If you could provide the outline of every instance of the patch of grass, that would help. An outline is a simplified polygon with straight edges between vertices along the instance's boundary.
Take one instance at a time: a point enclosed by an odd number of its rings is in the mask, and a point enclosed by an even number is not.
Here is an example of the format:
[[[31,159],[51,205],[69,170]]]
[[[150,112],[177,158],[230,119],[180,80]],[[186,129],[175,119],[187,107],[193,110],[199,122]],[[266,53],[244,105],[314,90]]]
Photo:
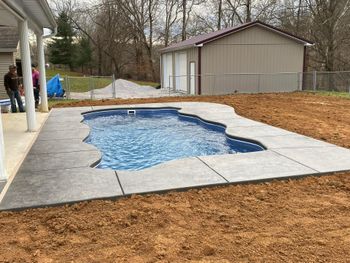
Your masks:
[[[346,92],[327,91],[307,91],[307,92],[318,95],[327,96],[331,96],[345,98],[350,99],[350,93]]]
[[[69,85],[69,91],[72,92],[85,92],[90,91],[91,87],[94,89],[97,89],[104,88],[112,83],[112,78],[104,77],[103,78],[89,77],[70,76],[68,77]],[[61,75],[61,79],[60,81],[63,88],[64,89],[68,92],[68,87],[66,83],[66,77],[65,79],[63,75]],[[48,80],[50,79],[48,76]]]
[[[91,78],[89,76],[85,76],[81,73],[62,69],[48,69],[47,68],[46,73],[47,80],[49,80],[53,77],[58,74],[60,74],[62,87],[68,92],[68,88],[65,82],[66,81],[65,76],[68,76],[70,92],[85,92],[90,91],[91,88],[96,89],[104,88],[113,82],[111,77],[103,77],[99,78],[95,77]]]
[[[147,86],[156,87],[160,85],[160,83],[155,82],[143,81],[131,80],[127,80],[133,82],[139,85]]]
[[[89,76],[85,76],[81,73],[62,69],[46,69],[46,76],[48,81],[57,74],[60,74],[62,87],[67,90],[67,85],[63,82],[65,81],[64,77],[67,76],[69,77],[70,89],[71,92],[85,92],[90,91],[90,87],[97,89],[103,88],[109,85],[112,81],[112,77],[100,77],[98,78],[94,77],[91,81]],[[145,81],[129,80],[130,81],[140,85],[155,87],[159,86],[160,84],[156,82]]]
[[[71,77],[70,79],[69,77],[69,82],[70,92],[85,92],[90,91],[91,87],[94,89],[97,89],[104,88],[112,83],[112,78],[107,78],[109,77],[104,78],[100,78],[80,77]]]
[[[83,76],[83,74],[78,72],[68,71],[70,70],[58,69],[46,69],[46,77],[49,78],[50,78],[56,75],[56,74],[60,74],[62,77],[67,75],[68,76]]]
[[[55,105],[60,104],[64,104],[73,102],[77,102],[80,100],[72,99],[67,99],[61,98],[63,99],[48,99],[48,104],[49,108],[53,108]]]

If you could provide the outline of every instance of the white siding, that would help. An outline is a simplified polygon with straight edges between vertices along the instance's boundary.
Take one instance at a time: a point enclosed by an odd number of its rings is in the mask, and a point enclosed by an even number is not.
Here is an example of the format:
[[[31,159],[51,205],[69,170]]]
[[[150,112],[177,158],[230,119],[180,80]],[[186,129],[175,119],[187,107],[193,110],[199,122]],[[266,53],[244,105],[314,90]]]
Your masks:
[[[169,88],[169,77],[172,76],[173,76],[173,58],[171,53],[167,53],[169,54],[163,54],[162,57],[162,75],[163,87]],[[173,83],[174,82],[170,81],[170,88],[173,87]]]
[[[175,86],[176,90],[177,90],[188,93],[187,87],[188,83],[187,61],[187,53],[186,51],[184,52],[176,52],[175,55],[175,75],[176,77],[175,82]]]
[[[15,63],[14,58],[14,54],[12,53],[0,53],[0,99],[7,98],[8,98],[7,94],[5,90],[4,83],[4,76],[9,70],[9,65],[13,64]]]

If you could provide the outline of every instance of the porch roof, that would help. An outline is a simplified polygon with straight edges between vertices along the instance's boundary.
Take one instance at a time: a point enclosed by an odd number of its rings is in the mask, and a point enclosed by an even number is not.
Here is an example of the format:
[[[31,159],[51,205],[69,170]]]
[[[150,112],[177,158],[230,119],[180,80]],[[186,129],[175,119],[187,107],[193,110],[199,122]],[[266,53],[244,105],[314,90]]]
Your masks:
[[[29,23],[29,27],[34,31],[39,33],[43,32],[43,28],[47,28],[51,30],[51,31],[55,31],[57,25],[55,19],[51,10],[46,0],[0,0],[0,25],[5,26],[13,26],[17,27],[19,20],[27,19]]]

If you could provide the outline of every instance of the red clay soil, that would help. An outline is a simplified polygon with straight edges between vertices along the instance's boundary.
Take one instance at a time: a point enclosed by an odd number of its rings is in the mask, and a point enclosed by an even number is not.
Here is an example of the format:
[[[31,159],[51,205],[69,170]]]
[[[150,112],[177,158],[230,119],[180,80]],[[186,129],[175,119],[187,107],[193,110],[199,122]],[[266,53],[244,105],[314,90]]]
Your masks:
[[[240,185],[170,193],[161,195],[136,196],[115,201],[96,201],[80,203],[70,206],[36,209],[19,212],[0,212],[0,262],[349,262],[350,254],[350,173],[340,174],[306,178],[297,180],[273,181],[268,183]],[[138,100],[121,100],[98,102],[104,104],[122,104],[173,101],[208,101],[232,105],[240,115],[350,148],[350,100],[309,94],[287,94],[245,95]],[[79,106],[94,103],[89,101],[72,105]]]

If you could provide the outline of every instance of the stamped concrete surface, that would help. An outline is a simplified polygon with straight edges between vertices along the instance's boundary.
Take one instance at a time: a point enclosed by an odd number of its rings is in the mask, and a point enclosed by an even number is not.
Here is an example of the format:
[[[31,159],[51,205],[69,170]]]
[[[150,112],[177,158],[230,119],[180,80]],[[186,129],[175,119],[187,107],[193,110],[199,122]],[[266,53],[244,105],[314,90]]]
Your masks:
[[[49,118],[38,137],[11,184],[0,204],[0,209],[16,209],[30,207],[37,207],[100,198],[107,198],[122,195],[122,192],[114,171],[93,169],[89,167],[101,158],[99,151],[94,147],[81,141],[89,134],[89,127],[80,122],[84,119],[80,113],[89,109],[87,107],[82,110],[76,109],[65,109],[52,111]]]
[[[9,178],[13,177],[17,172],[23,160],[26,156],[36,138],[37,134],[36,132],[27,132],[27,128],[26,113],[2,113],[1,115],[3,123],[3,127],[5,148],[5,156],[6,170]],[[37,128],[38,130],[44,124],[49,114],[47,113],[36,112]]]
[[[139,171],[118,171],[117,173],[125,194],[130,194],[152,192],[175,189],[201,186],[227,183],[227,181],[221,176],[211,169],[199,159],[194,157],[174,161],[170,161],[156,166],[151,169],[146,169]]]
[[[136,105],[104,106],[58,109],[54,109],[11,185],[0,205],[0,209],[21,209],[25,208],[59,204],[93,199],[118,197],[138,193],[150,193],[163,191],[224,184],[297,177],[308,175],[319,175],[329,172],[350,170],[350,150],[258,122],[244,118],[236,114],[233,108],[225,105],[209,103],[185,102],[167,103]],[[91,168],[101,157],[100,152],[93,146],[82,142],[89,133],[89,127],[82,123],[82,113],[91,111],[124,108],[162,108],[168,107],[179,109],[179,113],[197,116],[203,120],[221,124],[226,126],[226,133],[231,136],[257,142],[264,146],[267,150],[261,152],[208,156],[201,156],[171,161],[139,171],[116,171]]]
[[[0,193],[2,191],[6,184],[6,181],[0,181]]]
[[[16,177],[13,181],[10,188],[1,204],[1,209],[10,209],[28,207],[37,207],[55,204],[60,204],[92,199],[99,198],[106,198],[123,194],[118,184],[114,171],[102,170],[96,170],[89,168],[74,168],[72,169],[59,169],[55,170],[39,171],[31,174],[25,171],[20,170]]]

